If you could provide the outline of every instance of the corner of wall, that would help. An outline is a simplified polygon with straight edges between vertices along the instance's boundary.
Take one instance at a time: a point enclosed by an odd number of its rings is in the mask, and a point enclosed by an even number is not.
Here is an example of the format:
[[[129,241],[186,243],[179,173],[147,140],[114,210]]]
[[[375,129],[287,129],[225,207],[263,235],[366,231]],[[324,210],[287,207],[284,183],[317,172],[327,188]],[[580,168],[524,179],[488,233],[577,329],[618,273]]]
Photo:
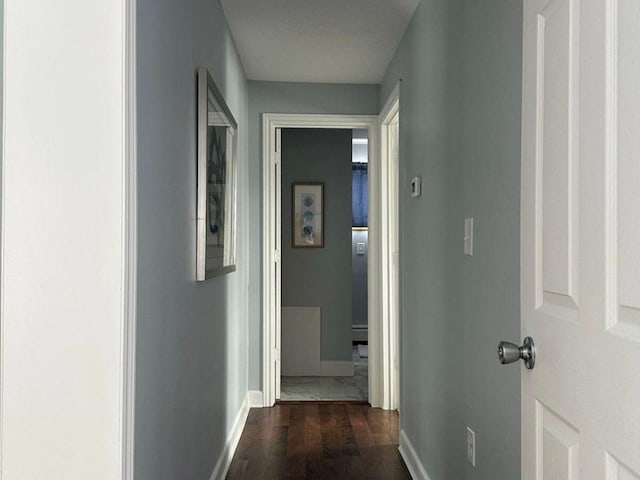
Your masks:
[[[400,442],[399,451],[410,473],[413,480],[431,480],[415,449],[404,430],[401,430],[400,435]]]
[[[247,393],[234,422],[228,436],[223,450],[210,477],[210,480],[224,480],[227,474],[240,439],[249,413],[251,397],[251,391]]]
[[[248,394],[248,404],[249,408],[260,408],[264,407],[264,403],[263,392],[255,390],[249,390],[247,396]]]

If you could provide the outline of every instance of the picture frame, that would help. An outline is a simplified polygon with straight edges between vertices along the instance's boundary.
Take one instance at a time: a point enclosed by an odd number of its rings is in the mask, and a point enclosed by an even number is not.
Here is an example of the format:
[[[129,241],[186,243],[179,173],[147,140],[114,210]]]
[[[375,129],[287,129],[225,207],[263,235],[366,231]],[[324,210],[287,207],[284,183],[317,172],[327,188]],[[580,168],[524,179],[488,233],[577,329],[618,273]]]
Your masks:
[[[320,182],[294,182],[292,185],[292,248],[324,248],[324,183]]]
[[[197,74],[197,206],[196,233],[197,237],[196,254],[196,281],[203,281],[213,277],[235,271],[236,267],[237,154],[237,123],[212,77],[206,68],[199,68]]]

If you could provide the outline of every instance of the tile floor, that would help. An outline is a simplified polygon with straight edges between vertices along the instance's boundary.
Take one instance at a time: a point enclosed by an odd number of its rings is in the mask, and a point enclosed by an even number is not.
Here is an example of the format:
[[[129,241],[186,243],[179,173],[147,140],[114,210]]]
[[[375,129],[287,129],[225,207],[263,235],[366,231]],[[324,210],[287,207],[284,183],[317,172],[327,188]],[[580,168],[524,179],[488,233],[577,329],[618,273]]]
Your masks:
[[[356,345],[353,349],[354,377],[281,377],[281,396],[280,400],[287,401],[349,400],[368,401],[368,358],[360,358]]]

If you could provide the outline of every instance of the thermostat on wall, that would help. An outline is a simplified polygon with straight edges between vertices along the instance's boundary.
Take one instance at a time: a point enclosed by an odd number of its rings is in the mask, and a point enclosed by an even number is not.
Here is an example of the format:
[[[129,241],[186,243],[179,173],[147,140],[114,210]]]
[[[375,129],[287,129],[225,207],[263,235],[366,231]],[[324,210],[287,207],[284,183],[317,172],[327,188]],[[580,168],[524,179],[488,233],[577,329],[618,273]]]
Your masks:
[[[421,178],[419,177],[414,177],[411,181],[411,196],[415,198],[421,196]]]

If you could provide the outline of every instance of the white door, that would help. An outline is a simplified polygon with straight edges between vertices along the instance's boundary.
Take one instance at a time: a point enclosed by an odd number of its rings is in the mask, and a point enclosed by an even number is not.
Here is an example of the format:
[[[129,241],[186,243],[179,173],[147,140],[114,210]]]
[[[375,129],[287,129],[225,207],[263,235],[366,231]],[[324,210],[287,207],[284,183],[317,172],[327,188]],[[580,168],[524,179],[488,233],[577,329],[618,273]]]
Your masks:
[[[640,480],[640,0],[524,0],[523,138],[522,167],[522,333],[535,341],[538,357],[534,370],[522,370],[522,444],[523,478],[527,480],[583,479]]]

